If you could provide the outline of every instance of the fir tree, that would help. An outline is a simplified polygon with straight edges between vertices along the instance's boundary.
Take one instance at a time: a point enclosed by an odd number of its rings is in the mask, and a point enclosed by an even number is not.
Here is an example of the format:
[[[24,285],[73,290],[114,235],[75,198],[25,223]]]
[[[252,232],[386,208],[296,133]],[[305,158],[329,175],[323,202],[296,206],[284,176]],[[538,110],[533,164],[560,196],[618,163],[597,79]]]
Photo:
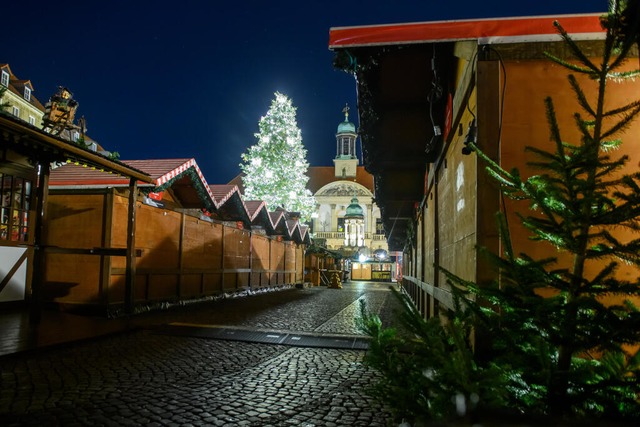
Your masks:
[[[502,214],[499,221],[503,247],[503,255],[487,254],[498,270],[500,279],[491,286],[481,288],[448,274],[451,281],[467,288],[482,300],[491,302],[497,310],[474,306],[493,339],[498,362],[511,377],[514,403],[526,411],[563,415],[620,414],[639,417],[640,369],[640,314],[634,303],[640,300],[640,274],[625,281],[617,273],[621,262],[640,267],[640,173],[624,173],[624,167],[630,160],[627,155],[613,156],[622,143],[618,136],[640,114],[640,100],[611,108],[606,96],[607,84],[637,77],[638,71],[620,71],[638,34],[638,15],[627,20],[628,7],[637,7],[637,2],[611,1],[611,12],[602,18],[603,27],[607,30],[602,59],[595,63],[585,54],[557,22],[556,27],[576,59],[572,62],[548,55],[551,59],[574,73],[588,76],[596,86],[595,98],[590,100],[574,74],[568,76],[569,84],[582,110],[573,117],[581,135],[581,142],[569,143],[562,139],[551,97],[545,100],[553,150],[549,151],[528,147],[535,160],[528,163],[540,173],[524,179],[517,169],[508,172],[473,147],[488,164],[487,170],[501,185],[503,194],[511,199],[529,201],[531,212],[519,214],[520,221],[529,232],[532,240],[546,242],[571,258],[570,262],[560,262],[555,254],[543,259],[514,253],[507,223]]]
[[[279,207],[291,212],[300,212],[302,221],[309,221],[312,213],[315,208],[315,201],[311,193],[306,187],[309,178],[306,174],[309,166],[306,157],[307,152],[302,143],[301,132],[297,125],[296,116],[296,110],[291,101],[286,95],[276,92],[275,97],[266,115],[261,118],[259,124],[259,133],[254,134],[259,142],[252,146],[241,156],[243,161],[239,166],[245,175],[243,179],[246,200],[264,200],[271,211]]]
[[[640,172],[627,173],[628,156],[613,155],[622,143],[619,136],[640,113],[640,100],[614,107],[606,97],[607,84],[637,77],[640,72],[620,70],[639,34],[638,0],[615,1],[601,22],[607,31],[602,58],[593,63],[558,23],[557,29],[575,56],[575,62],[550,57],[571,71],[588,76],[596,87],[594,100],[589,98],[574,75],[569,75],[569,84],[583,111],[574,115],[582,140],[572,143],[563,141],[551,97],[545,100],[553,148],[548,151],[528,147],[534,159],[528,164],[540,172],[525,179],[517,168],[509,172],[483,154],[473,142],[469,145],[488,165],[487,172],[499,182],[504,196],[529,202],[531,211],[519,213],[519,219],[535,241],[545,242],[556,248],[547,258],[536,259],[525,253],[515,254],[505,214],[497,214],[503,253],[495,254],[482,250],[496,268],[496,281],[481,287],[445,270],[457,308],[445,314],[449,321],[441,324],[435,318],[425,322],[418,311],[407,305],[404,316],[414,336],[410,339],[398,338],[393,331],[381,330],[377,316],[362,313],[361,329],[374,338],[366,360],[384,375],[382,395],[402,413],[418,419],[438,415],[438,402],[445,404],[455,391],[466,397],[474,390],[479,408],[503,407],[529,418],[532,414],[577,418],[605,417],[608,426],[620,420],[640,420],[640,312],[633,302],[640,301]],[[482,336],[491,340],[488,351],[480,355],[469,352],[463,339],[471,326],[484,329]],[[617,274],[621,263],[636,267],[635,277]],[[430,382],[422,372],[439,373],[438,383]],[[489,401],[493,392],[499,399]],[[460,377],[469,385],[458,384]],[[559,259],[559,253],[572,257]]]

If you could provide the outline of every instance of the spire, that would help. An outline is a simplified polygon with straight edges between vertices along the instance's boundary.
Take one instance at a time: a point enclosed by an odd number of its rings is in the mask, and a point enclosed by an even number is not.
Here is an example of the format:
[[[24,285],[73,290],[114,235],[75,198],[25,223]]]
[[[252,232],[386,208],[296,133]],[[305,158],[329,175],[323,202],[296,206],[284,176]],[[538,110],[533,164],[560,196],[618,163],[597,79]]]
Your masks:
[[[345,114],[345,118],[343,122],[338,125],[338,129],[337,130],[338,134],[343,133],[351,133],[355,134],[356,133],[356,129],[354,124],[349,121],[349,113],[350,109],[347,103],[343,109],[342,108],[342,112]]]

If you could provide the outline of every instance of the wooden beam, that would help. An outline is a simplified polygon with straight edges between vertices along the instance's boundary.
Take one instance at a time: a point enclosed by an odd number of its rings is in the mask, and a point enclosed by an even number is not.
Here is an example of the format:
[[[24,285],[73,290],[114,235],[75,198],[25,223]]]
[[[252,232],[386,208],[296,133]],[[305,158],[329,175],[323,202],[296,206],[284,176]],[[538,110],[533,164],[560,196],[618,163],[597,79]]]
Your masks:
[[[179,300],[182,296],[183,284],[184,278],[183,280],[184,254],[184,245],[186,222],[186,216],[184,212],[180,212],[180,228],[179,232],[178,253],[178,265],[179,273],[177,279],[177,283],[176,294]]]
[[[221,292],[225,292],[225,270],[226,266],[225,261],[226,263],[225,242],[225,236],[226,232],[225,232],[227,227],[223,225],[222,227],[221,240],[221,279],[220,288]]]
[[[252,282],[253,254],[253,234],[250,230],[249,233],[249,271],[250,269],[248,280],[248,287],[252,289]]]
[[[130,178],[128,205],[127,243],[126,254],[125,294],[125,313],[129,315],[133,314],[136,267],[135,250],[136,216],[137,186],[137,180],[134,178]]]
[[[37,324],[41,321],[41,316],[44,284],[46,276],[45,271],[46,267],[45,240],[45,234],[47,215],[48,186],[50,173],[50,161],[45,157],[41,158],[36,167],[39,172],[36,193],[37,200],[36,205],[36,214],[34,236],[34,267],[31,286],[31,294],[30,315],[29,319],[31,324]]]
[[[102,230],[101,247],[108,247],[112,244],[113,222],[114,188],[110,188],[104,193],[102,219]],[[99,297],[101,304],[107,306],[109,302],[109,296],[111,277],[111,270],[112,264],[110,256],[101,256],[100,263],[100,270]]]
[[[53,246],[46,246],[42,249],[47,253],[64,254],[96,255],[105,256],[128,256],[128,252],[127,248],[113,248],[105,247],[83,248],[72,248]],[[134,249],[134,257],[141,257],[143,252],[142,249]]]
[[[500,133],[502,80],[500,63],[496,60],[490,61],[479,60],[477,68],[477,100],[476,104],[477,126],[477,144],[484,154],[500,164]],[[476,223],[477,246],[485,249],[494,254],[500,254],[500,241],[495,216],[496,212],[500,211],[500,188],[496,181],[486,173],[483,162],[477,159],[477,188]],[[484,287],[489,285],[495,278],[495,269],[484,257],[476,256],[476,282],[478,286]],[[474,348],[477,354],[486,355],[490,350],[488,345],[490,338],[486,329],[478,326],[475,331],[473,342]],[[491,306],[487,302],[479,301],[487,307]]]

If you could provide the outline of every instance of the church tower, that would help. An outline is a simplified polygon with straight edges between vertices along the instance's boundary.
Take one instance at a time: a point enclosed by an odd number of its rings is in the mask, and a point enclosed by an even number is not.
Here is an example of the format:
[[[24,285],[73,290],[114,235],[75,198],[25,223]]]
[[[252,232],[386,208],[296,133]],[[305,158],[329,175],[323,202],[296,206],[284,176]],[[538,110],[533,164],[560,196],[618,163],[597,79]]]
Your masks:
[[[356,141],[357,135],[355,125],[348,120],[349,109],[348,104],[343,110],[346,119],[338,125],[336,136],[336,156],[334,160],[335,176],[343,179],[356,177],[356,173],[359,162],[356,151]]]

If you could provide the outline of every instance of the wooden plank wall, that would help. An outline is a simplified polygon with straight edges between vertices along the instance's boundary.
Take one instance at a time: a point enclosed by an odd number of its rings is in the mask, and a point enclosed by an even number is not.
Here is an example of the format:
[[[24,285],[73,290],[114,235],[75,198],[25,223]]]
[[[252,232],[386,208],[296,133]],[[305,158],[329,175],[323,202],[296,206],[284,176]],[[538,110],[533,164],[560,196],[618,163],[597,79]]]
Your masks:
[[[104,222],[105,215],[104,194],[81,195],[77,194],[64,197],[50,196],[48,206],[48,214],[49,226],[45,227],[46,233],[46,241],[50,245],[64,247],[83,247],[87,248],[102,247],[106,224]],[[46,254],[46,284],[43,294],[44,300],[85,301],[96,303],[101,302],[101,257],[89,255],[69,254]]]
[[[136,247],[142,250],[142,256],[137,258],[136,281],[134,292],[136,305],[151,302],[184,300],[267,287],[302,283],[304,279],[304,246],[287,241],[282,241],[219,223],[214,223],[182,213],[149,206],[137,202]],[[86,248],[99,247],[126,247],[127,198],[116,194],[51,194],[48,244],[64,247]],[[47,288],[57,291],[49,294],[48,300],[63,305],[107,306],[124,303],[125,258],[113,256],[47,254]]]
[[[478,196],[478,168],[476,155],[463,155],[464,141],[474,114],[469,110],[475,110],[477,96],[474,87],[472,67],[469,60],[474,56],[474,47],[460,52],[459,86],[454,97],[453,123],[440,158],[434,163],[429,165],[426,193],[416,222],[416,248],[404,254],[404,269],[407,280],[403,280],[403,285],[416,307],[425,318],[437,316],[442,306],[450,306],[451,296],[445,275],[438,269],[442,267],[466,279],[475,280],[478,264],[475,248],[477,241],[477,218],[480,210]],[[490,210],[495,213],[495,206]]]
[[[583,111],[570,89],[566,71],[558,65],[547,61],[531,60],[527,61],[510,61],[506,63],[506,72],[508,76],[508,85],[505,99],[502,152],[502,164],[508,170],[514,167],[521,169],[524,178],[541,172],[528,166],[527,162],[535,159],[529,152],[525,152],[521,147],[530,146],[546,150],[554,150],[554,143],[550,139],[544,103],[544,99],[548,96],[552,97],[563,141],[573,144],[579,143],[581,136],[575,125],[574,113]],[[516,253],[524,252],[538,259],[552,255],[557,256],[559,266],[570,266],[573,261],[569,254],[557,252],[556,248],[547,242],[533,241],[529,238],[531,233],[522,226],[516,216],[518,212],[526,214],[531,214],[526,203],[506,200],[506,206],[514,249]],[[614,160],[623,155],[628,155],[631,161],[618,173],[636,173],[640,162],[640,153],[637,148],[640,141],[640,120],[636,119],[618,136],[622,141],[622,145],[609,153]],[[606,107],[612,109],[637,100],[640,92],[640,80],[629,82],[608,81],[606,92]],[[635,282],[640,274],[637,268],[633,264],[620,263],[616,274],[620,279]],[[590,101],[595,98],[596,82],[579,75],[575,75]],[[638,236],[625,229],[615,227],[609,230],[619,241],[626,242],[634,239]],[[608,260],[587,263],[585,270],[587,276],[592,277],[600,272]],[[602,301],[606,304],[622,303],[622,297],[614,295],[610,295]],[[632,70],[637,63],[635,60],[624,67]],[[640,298],[632,299],[635,305],[640,304]],[[510,142],[519,141],[517,147]],[[610,128],[611,122],[604,127]],[[621,117],[615,117],[616,122]]]
[[[566,254],[558,253],[554,247],[544,242],[530,241],[530,232],[519,224],[517,213],[529,214],[529,204],[507,200],[502,207],[497,184],[486,174],[484,164],[474,155],[461,155],[469,125],[475,113],[478,126],[477,143],[486,154],[500,162],[505,169],[519,168],[525,177],[537,172],[526,165],[533,158],[524,150],[527,145],[552,151],[544,104],[546,95],[553,98],[563,140],[573,143],[579,142],[580,135],[576,129],[573,114],[581,109],[570,90],[566,71],[546,59],[506,60],[504,67],[497,61],[479,61],[476,68],[478,84],[470,86],[468,97],[461,102],[454,116],[451,138],[440,162],[431,167],[428,190],[417,223],[416,249],[408,249],[405,255],[405,271],[411,273],[404,283],[407,293],[426,318],[438,314],[438,294],[443,305],[450,299],[444,274],[435,272],[433,266],[438,265],[451,271],[464,279],[475,281],[482,284],[495,278],[495,270],[481,257],[477,256],[475,246],[485,247],[495,253],[500,252],[495,215],[499,210],[506,211],[515,253],[524,252],[538,260],[553,254],[558,256],[559,265],[570,265],[571,261]],[[640,121],[636,120],[622,135],[623,145],[613,156],[629,155],[631,159],[624,172],[629,173],[636,171],[640,158],[636,143],[640,134]],[[636,100],[640,81],[629,84],[608,84],[607,97],[610,109]],[[622,264],[618,273],[621,278],[632,281],[636,280],[639,274],[636,267]],[[595,89],[594,82],[578,77],[589,98],[593,98]],[[588,266],[587,274],[595,274],[602,268],[601,264],[593,263]],[[631,235],[624,236],[622,230],[614,230],[622,241],[629,240]],[[620,299],[611,295],[604,303],[619,303]],[[459,93],[465,92],[465,87],[459,87]]]

